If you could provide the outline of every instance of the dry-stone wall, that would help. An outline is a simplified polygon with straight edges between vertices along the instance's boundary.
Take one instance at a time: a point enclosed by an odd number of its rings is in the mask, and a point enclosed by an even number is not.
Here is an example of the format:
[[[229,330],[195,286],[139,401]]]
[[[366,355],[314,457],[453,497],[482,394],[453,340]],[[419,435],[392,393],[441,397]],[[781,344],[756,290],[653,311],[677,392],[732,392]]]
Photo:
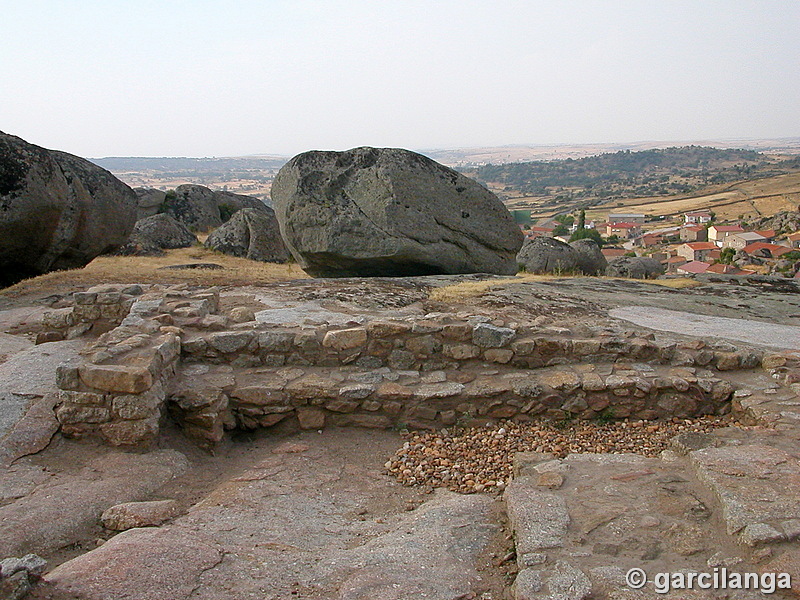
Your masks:
[[[153,439],[167,414],[180,423],[187,435],[207,446],[222,440],[226,429],[268,427],[289,419],[302,428],[318,429],[328,425],[435,427],[483,423],[500,419],[529,420],[540,415],[553,419],[606,417],[648,419],[720,414],[729,410],[734,387],[718,375],[722,371],[765,367],[776,377],[800,379],[797,360],[785,355],[766,355],[728,345],[693,341],[677,343],[600,327],[575,330],[507,322],[476,315],[440,313],[393,319],[358,319],[343,325],[238,323],[219,312],[219,293],[214,289],[191,290],[186,287],[107,286],[76,295],[72,312],[62,311],[51,322],[73,328],[77,323],[96,328],[118,320],[120,324],[100,336],[87,350],[83,365],[58,368],[59,400],[57,412],[63,434],[75,437],[98,437],[114,445],[138,446]]]

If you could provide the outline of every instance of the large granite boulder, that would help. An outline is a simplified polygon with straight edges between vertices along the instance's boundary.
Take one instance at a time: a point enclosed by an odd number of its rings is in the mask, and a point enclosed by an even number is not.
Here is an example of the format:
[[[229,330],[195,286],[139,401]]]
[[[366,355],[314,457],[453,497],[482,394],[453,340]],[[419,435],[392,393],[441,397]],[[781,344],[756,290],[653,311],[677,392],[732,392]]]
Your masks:
[[[267,212],[250,208],[243,208],[235,213],[228,222],[217,229],[207,238],[205,245],[212,249],[226,254],[258,261],[267,262],[284,263],[288,261],[289,254],[281,238],[278,223],[273,210],[267,208]]]
[[[601,275],[605,274],[608,263],[599,246],[594,240],[588,239],[581,239],[569,243],[576,253],[577,270],[586,275]]]
[[[520,268],[529,273],[540,274],[562,274],[573,273],[578,270],[578,252],[570,245],[555,238],[542,236],[526,240],[517,256],[517,262]]]
[[[298,155],[281,168],[272,185],[272,199],[284,241],[303,269],[313,277],[400,276],[486,272],[500,274],[516,274],[515,256],[524,238],[509,212],[498,198],[476,182],[424,156],[402,149],[362,147],[343,152],[313,151]]]
[[[214,191],[204,186],[191,184],[186,184],[177,187],[174,191],[167,194],[163,204],[163,210],[192,231],[209,231],[218,227],[228,220],[237,211],[243,208],[250,208],[265,212],[269,208],[258,198],[220,191]]]
[[[138,207],[137,208],[137,219],[140,220],[158,214],[166,199],[166,192],[161,190],[150,188],[143,188],[134,188],[137,198]]]
[[[117,253],[124,255],[157,255],[162,254],[164,249],[171,249],[189,247],[198,242],[198,238],[183,225],[167,214],[157,214],[137,221],[128,241]]]
[[[99,255],[116,249],[126,242],[136,220],[136,196],[130,188],[104,169],[86,160],[63,152],[51,151],[29,143],[18,137],[0,132],[0,286],[6,286],[23,279],[53,270],[82,267]]]
[[[606,276],[616,277],[643,279],[652,279],[657,277],[665,272],[664,266],[658,261],[652,258],[644,257],[620,257],[609,262],[606,272]]]

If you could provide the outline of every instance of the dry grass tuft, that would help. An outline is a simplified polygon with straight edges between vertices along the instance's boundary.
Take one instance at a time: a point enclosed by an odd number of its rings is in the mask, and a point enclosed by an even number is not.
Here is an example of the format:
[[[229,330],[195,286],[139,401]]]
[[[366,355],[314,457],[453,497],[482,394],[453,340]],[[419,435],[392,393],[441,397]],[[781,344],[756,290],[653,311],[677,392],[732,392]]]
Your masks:
[[[60,286],[88,286],[106,283],[158,283],[175,284],[182,283],[201,286],[230,285],[254,285],[308,277],[296,263],[281,264],[265,263],[225,255],[200,246],[170,250],[160,257],[112,256],[100,256],[81,269],[53,272],[26,280],[0,291],[0,295],[13,297],[36,293],[46,292]],[[183,270],[159,269],[163,267],[188,263],[211,263],[219,265],[224,269],[189,269]]]
[[[527,281],[537,281],[560,278],[560,276],[552,275],[536,275],[523,272],[513,277],[494,279],[472,282],[463,282],[433,289],[429,296],[430,300],[443,303],[458,302],[471,298],[477,297],[495,290],[508,284],[523,283]]]

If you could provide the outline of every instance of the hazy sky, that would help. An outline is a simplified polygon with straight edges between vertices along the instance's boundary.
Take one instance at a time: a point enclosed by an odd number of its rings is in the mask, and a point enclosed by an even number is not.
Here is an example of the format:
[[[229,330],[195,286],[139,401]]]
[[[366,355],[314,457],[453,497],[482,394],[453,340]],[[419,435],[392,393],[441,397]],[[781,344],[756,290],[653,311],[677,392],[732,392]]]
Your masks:
[[[363,145],[425,149],[492,145],[689,140],[719,138],[800,136],[800,2],[796,0],[600,0],[596,1],[342,0],[186,0],[0,0],[0,129],[37,144],[86,156],[224,156],[262,153],[293,154],[310,149],[343,149]]]

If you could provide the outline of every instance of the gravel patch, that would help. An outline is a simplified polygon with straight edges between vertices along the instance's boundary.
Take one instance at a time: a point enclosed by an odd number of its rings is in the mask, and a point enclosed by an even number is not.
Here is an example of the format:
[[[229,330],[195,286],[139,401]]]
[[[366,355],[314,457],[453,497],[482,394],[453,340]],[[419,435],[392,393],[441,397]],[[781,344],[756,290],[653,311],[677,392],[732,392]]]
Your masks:
[[[692,419],[674,419],[670,421],[623,420],[607,423],[584,421],[565,423],[542,421],[521,424],[506,422],[487,427],[408,433],[404,444],[385,465],[386,470],[402,484],[408,486],[443,487],[460,493],[501,492],[512,479],[514,455],[519,452],[547,452],[559,458],[576,453],[631,453],[654,457],[669,447],[670,440],[678,434],[688,432],[707,433],[713,430],[735,424],[730,417],[710,416]]]

